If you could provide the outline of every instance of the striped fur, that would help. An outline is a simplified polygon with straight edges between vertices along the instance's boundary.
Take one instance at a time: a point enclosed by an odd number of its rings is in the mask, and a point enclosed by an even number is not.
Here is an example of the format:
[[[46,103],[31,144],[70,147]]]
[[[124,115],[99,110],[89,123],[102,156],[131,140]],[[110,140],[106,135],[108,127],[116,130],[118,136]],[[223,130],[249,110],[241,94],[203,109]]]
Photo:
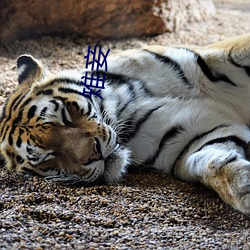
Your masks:
[[[90,185],[117,182],[126,170],[126,166],[133,162],[151,166],[165,173],[174,175],[182,180],[200,182],[216,191],[224,201],[244,213],[250,213],[250,161],[249,149],[250,133],[249,129],[250,117],[249,99],[250,95],[250,34],[241,36],[201,48],[171,47],[154,46],[137,50],[127,51],[108,57],[108,70],[106,77],[105,89],[101,91],[102,98],[86,98],[81,95],[83,88],[81,81],[82,73],[71,71],[60,72],[56,76],[45,71],[41,62],[27,55],[20,56],[17,62],[19,73],[19,85],[6,102],[1,120],[1,153],[6,160],[7,168],[22,172],[40,175],[52,180],[73,184]],[[98,71],[99,75],[106,72]]]

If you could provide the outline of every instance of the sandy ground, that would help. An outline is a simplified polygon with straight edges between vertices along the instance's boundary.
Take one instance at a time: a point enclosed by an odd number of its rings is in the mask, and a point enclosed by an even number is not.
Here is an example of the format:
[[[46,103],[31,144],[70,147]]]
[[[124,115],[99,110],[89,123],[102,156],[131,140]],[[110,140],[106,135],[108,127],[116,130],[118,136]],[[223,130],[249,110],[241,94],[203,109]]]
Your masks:
[[[152,171],[143,171],[139,169],[129,175],[125,176],[122,182],[117,185],[85,188],[72,188],[64,187],[36,178],[28,178],[8,173],[5,169],[0,169],[0,249],[170,249],[250,249],[250,219],[226,205],[211,191],[197,184],[183,183],[171,177],[161,175]],[[216,0],[217,14],[209,21],[187,26],[177,33],[171,34],[167,33],[153,38],[132,39],[120,41],[97,41],[105,48],[110,48],[112,52],[151,44],[174,45],[184,44],[203,45],[232,36],[250,32],[250,0]],[[14,43],[0,47],[0,106],[16,84],[16,73],[15,60],[20,54],[27,53],[39,58],[53,71],[70,68],[77,69],[83,68],[85,55],[89,41],[75,37],[58,38],[44,37],[37,40],[31,40]]]

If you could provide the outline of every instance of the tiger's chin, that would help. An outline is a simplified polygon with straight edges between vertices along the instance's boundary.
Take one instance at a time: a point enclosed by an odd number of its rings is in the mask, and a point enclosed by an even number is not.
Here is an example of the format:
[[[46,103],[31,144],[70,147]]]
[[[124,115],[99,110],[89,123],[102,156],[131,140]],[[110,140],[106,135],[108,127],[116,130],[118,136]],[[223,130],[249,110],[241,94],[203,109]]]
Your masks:
[[[104,159],[96,163],[91,163],[90,168],[93,168],[92,171],[91,177],[86,179],[74,173],[70,173],[58,175],[46,176],[45,179],[57,182],[64,185],[77,186],[85,186],[83,187],[97,186],[111,184],[115,183],[121,179],[122,175],[126,173],[126,168],[130,161],[130,151],[127,149],[119,145],[118,144],[114,151],[108,156]]]

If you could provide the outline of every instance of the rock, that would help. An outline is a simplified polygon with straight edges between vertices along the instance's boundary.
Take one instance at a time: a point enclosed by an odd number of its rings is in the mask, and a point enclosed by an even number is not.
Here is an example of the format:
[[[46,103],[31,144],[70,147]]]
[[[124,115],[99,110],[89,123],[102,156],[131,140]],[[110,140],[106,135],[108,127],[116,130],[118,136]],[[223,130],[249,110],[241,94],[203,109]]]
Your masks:
[[[17,39],[32,38],[43,35],[63,35],[74,34],[94,40],[110,38],[118,38],[146,36],[151,36],[169,31],[175,31],[181,28],[184,24],[192,22],[205,20],[210,16],[215,13],[215,9],[212,0],[184,0],[180,1],[172,0],[138,0],[134,1],[128,0],[97,0],[93,1],[85,0],[44,0],[46,1],[34,0],[25,1],[19,0],[1,0],[0,5],[0,43],[6,43]]]

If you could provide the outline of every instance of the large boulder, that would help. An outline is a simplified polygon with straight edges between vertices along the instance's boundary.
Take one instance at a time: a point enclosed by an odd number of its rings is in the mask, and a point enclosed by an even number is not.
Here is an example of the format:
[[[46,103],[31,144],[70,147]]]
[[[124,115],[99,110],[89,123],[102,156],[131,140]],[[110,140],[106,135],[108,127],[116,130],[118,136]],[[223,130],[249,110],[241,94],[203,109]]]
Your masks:
[[[4,43],[12,41],[16,39],[28,38],[51,34],[54,35],[76,34],[87,38],[96,39],[134,37],[145,35],[150,36],[163,33],[167,31],[174,31],[179,29],[184,24],[192,22],[205,20],[215,13],[215,9],[212,0],[109,0],[42,0],[29,0],[25,1],[21,0],[1,0],[0,5],[0,43]]]

